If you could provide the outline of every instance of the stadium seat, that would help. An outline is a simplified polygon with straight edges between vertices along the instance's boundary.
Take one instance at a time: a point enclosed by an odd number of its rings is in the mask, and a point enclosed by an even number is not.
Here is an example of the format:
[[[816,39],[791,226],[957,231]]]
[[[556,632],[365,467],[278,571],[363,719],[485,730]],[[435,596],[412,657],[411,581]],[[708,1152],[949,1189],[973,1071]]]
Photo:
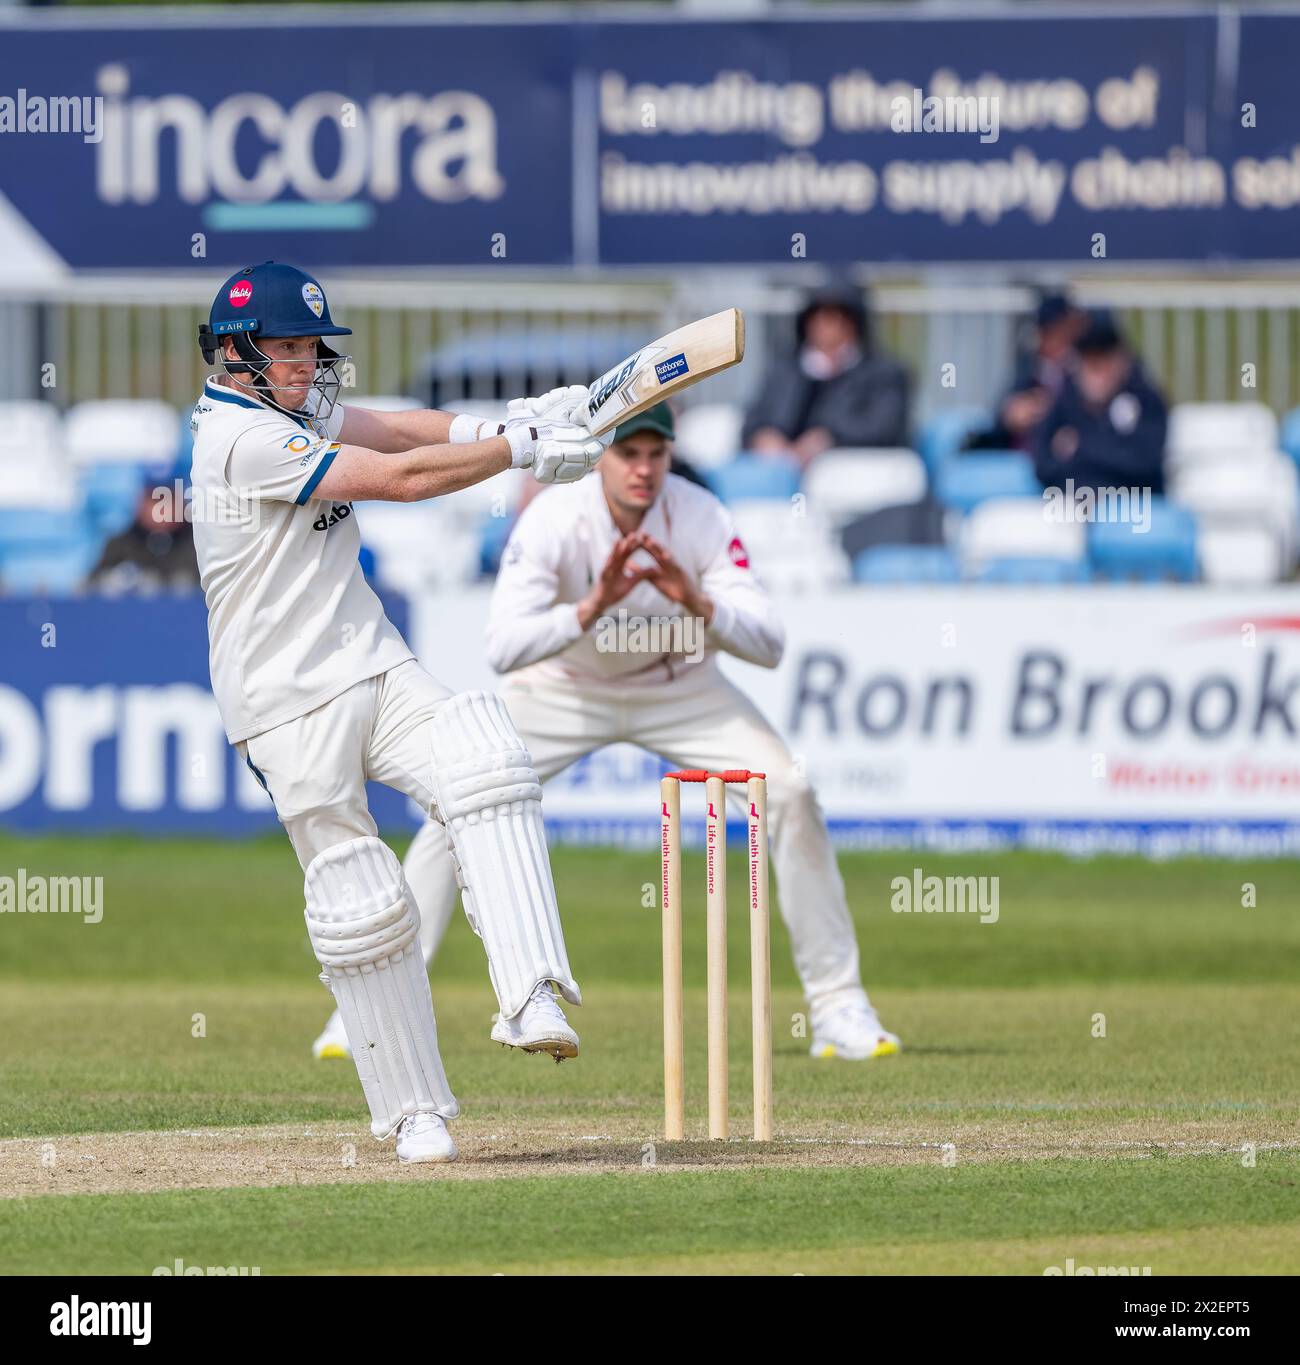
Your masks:
[[[1088,555],[1095,577],[1112,580],[1144,582],[1176,581],[1189,582],[1198,579],[1197,529],[1195,520],[1189,511],[1156,497],[1152,501],[1149,529],[1144,532],[1135,524],[1116,522],[1098,522],[1090,525],[1088,532]]]
[[[936,484],[936,497],[947,507],[965,513],[987,500],[995,498],[1028,497],[1041,498],[1042,490],[1034,472],[1033,464],[1027,456],[1018,452],[982,452],[952,458],[939,469]]]
[[[1033,497],[994,498],[979,504],[966,517],[960,529],[960,550],[965,575],[978,578],[987,564],[995,560],[1015,560],[1044,559],[1062,561],[1082,561],[1085,553],[1085,537],[1083,524],[1052,520],[1041,494]]]
[[[767,584],[800,591],[815,590],[823,586],[849,581],[850,566],[834,532],[826,520],[810,510],[803,516],[793,506],[774,499],[759,498],[735,503],[730,509],[737,533],[753,566]]]
[[[1278,425],[1272,410],[1261,403],[1182,403],[1171,408],[1166,446],[1166,460],[1170,469],[1203,463],[1236,462],[1275,452],[1278,447]]]
[[[27,401],[0,402],[0,508],[60,508],[70,510],[78,505],[79,497],[64,445],[64,430],[61,414],[50,404]]]
[[[0,581],[7,592],[67,594],[80,587],[98,559],[104,541],[87,517],[75,511],[34,507],[0,511]]]
[[[940,546],[884,545],[872,547],[860,553],[853,562],[853,577],[856,582],[884,585],[957,583],[961,578],[959,562],[951,550]]]
[[[959,453],[966,440],[973,432],[988,428],[993,422],[991,412],[975,407],[960,407],[934,414],[922,426],[918,449],[932,480],[948,460]]]
[[[0,584],[11,595],[40,595],[67,596],[81,589],[98,559],[101,547],[95,542],[86,541],[51,552],[36,550],[17,553],[0,561]]]
[[[176,460],[171,475],[173,479],[178,478],[185,482],[190,480],[192,468],[194,436],[191,426],[192,408],[187,408],[181,412],[178,428],[178,436]]]
[[[1270,529],[1256,526],[1209,525],[1199,528],[1199,554],[1202,578],[1208,584],[1235,586],[1263,585],[1277,581],[1281,575],[1282,551],[1278,538]]]
[[[513,514],[518,507],[531,476],[527,471],[508,469],[476,484],[436,500],[434,504],[438,512],[445,515],[445,520],[462,526],[471,525],[476,527],[483,518]]]
[[[732,460],[740,449],[743,410],[731,404],[703,403],[686,409],[676,420],[676,434],[675,449],[697,469],[712,470]]]
[[[855,518],[882,508],[918,502],[925,496],[928,482],[924,463],[916,452],[906,449],[857,449],[841,448],[824,453],[812,462],[805,475],[804,486],[810,505],[827,518],[834,527],[842,528]]]
[[[715,493],[725,502],[760,499],[789,499],[799,491],[800,469],[796,459],[778,454],[768,455],[742,454],[730,462],[709,471],[708,477]]]
[[[479,574],[485,577],[493,577],[498,570],[503,552],[515,523],[515,517],[489,517],[484,518],[479,537]]]
[[[1300,408],[1296,408],[1286,414],[1281,425],[1280,442],[1281,449],[1298,465],[1300,465]]]
[[[367,502],[357,507],[358,524],[364,542],[374,553],[376,582],[383,587],[411,595],[439,587],[454,586],[477,578],[480,553],[480,518],[476,516],[453,518],[435,500],[418,504]]]
[[[74,465],[81,468],[100,463],[126,463],[145,467],[151,477],[164,478],[170,475],[176,464],[178,453],[178,413],[170,404],[156,400],[108,400],[79,403],[70,410],[66,419],[66,442],[69,455]]]
[[[1281,573],[1286,576],[1295,562],[1300,495],[1296,466],[1288,457],[1276,453],[1249,463],[1232,462],[1196,464],[1179,469],[1169,481],[1169,500],[1193,512],[1198,522],[1205,527],[1244,526],[1270,530],[1278,539],[1282,554]]]
[[[1081,559],[1065,559],[1046,557],[1025,557],[1009,556],[991,559],[984,563],[974,575],[974,581],[984,584],[1019,585],[1063,585],[1085,583],[1091,580],[1092,574],[1086,561]]]
[[[104,463],[87,466],[80,481],[86,512],[102,534],[110,537],[119,533],[132,523],[146,479],[145,466],[126,463]]]

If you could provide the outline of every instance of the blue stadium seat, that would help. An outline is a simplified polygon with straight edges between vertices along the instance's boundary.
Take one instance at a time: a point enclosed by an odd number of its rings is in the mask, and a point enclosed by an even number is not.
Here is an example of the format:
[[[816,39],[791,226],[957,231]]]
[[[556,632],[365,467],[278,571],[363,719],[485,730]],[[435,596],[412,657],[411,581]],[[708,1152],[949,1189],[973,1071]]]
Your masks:
[[[981,503],[993,498],[1041,497],[1042,491],[1030,459],[1021,452],[980,452],[952,458],[938,472],[935,495],[943,505],[965,513]]]
[[[181,412],[176,460],[171,475],[173,479],[178,478],[186,482],[190,480],[192,472],[194,434],[191,428],[192,408],[186,408]]]
[[[1096,578],[1141,582],[1194,581],[1199,577],[1196,522],[1191,513],[1160,498],[1153,498],[1149,530],[1141,533],[1135,525],[1118,522],[1101,522],[1090,525],[1088,536],[1088,556]]]
[[[788,499],[799,491],[801,471],[797,461],[790,457],[778,454],[766,455],[743,454],[728,463],[709,471],[708,478],[715,493],[725,502],[755,499]]]
[[[6,507],[0,510],[0,557],[11,550],[42,549],[56,549],[62,545],[85,539],[91,528],[79,511],[38,507]]]
[[[960,581],[959,563],[955,555],[945,547],[913,545],[880,545],[863,550],[853,561],[853,575],[856,582],[878,584],[921,584],[954,583]]]
[[[962,407],[936,413],[923,425],[917,447],[924,460],[933,483],[939,469],[960,451],[967,437],[976,431],[986,429],[992,425],[992,415],[986,410],[974,407]]]
[[[0,563],[0,587],[10,595],[69,595],[82,587],[98,560],[101,548],[97,542],[87,541],[58,551],[24,550],[5,556]]]
[[[504,517],[489,517],[484,518],[481,531],[479,559],[479,572],[486,577],[494,577],[499,569],[502,555],[516,519],[512,516]]]
[[[1017,585],[1060,585],[1084,583],[1091,581],[1092,573],[1086,561],[1046,557],[1027,557],[1010,556],[988,560],[974,576],[974,581],[986,584]]]
[[[113,536],[126,529],[132,523],[145,481],[145,466],[128,463],[103,463],[88,466],[83,472],[80,480],[87,513],[96,527],[106,536]]]
[[[1300,466],[1300,407],[1286,414],[1282,421],[1280,436],[1280,446],[1287,455]]]
[[[7,592],[14,594],[48,593],[63,594],[79,588],[97,561],[102,548],[103,537],[82,513],[41,509],[6,509],[0,516],[0,583]]]

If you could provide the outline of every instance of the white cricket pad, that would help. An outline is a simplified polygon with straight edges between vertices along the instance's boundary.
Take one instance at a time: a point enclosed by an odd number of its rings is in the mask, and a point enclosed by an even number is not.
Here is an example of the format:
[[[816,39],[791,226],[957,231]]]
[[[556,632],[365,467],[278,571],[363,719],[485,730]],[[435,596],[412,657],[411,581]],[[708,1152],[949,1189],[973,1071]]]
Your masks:
[[[312,945],[341,1015],[372,1118],[372,1134],[381,1138],[391,1135],[405,1115],[428,1111],[450,1119],[460,1112],[441,1063],[427,973],[419,942],[419,914],[396,855],[377,838],[360,838],[329,847],[310,863],[305,878],[306,921]]]
[[[569,966],[545,838],[541,809],[541,788],[530,757],[499,695],[483,691],[457,694],[439,706],[431,726],[433,784],[440,818],[448,829],[467,915],[485,947],[491,979],[504,1017],[511,1018],[523,1009],[536,985],[553,980],[568,1001],[580,1005],[581,996]]]

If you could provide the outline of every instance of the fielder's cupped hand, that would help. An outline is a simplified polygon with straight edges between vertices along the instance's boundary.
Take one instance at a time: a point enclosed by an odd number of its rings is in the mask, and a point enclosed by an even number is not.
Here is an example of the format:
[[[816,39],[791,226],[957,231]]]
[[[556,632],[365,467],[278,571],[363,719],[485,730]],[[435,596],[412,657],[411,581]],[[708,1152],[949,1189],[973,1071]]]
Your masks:
[[[687,612],[709,621],[712,615],[712,604],[709,598],[700,591],[685,569],[667,546],[644,531],[637,531],[625,539],[632,542],[632,550],[643,549],[655,560],[655,565],[641,572],[641,578],[651,583],[668,599],[683,606]]]

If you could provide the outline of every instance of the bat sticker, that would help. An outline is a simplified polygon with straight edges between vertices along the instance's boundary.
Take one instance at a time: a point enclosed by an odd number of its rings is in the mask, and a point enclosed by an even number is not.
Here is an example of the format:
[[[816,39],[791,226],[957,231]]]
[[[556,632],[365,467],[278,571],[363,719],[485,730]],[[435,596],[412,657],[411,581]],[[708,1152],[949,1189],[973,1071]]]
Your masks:
[[[689,368],[684,353],[679,353],[677,355],[656,363],[655,368],[656,375],[661,385],[669,382],[684,374],[689,373]]]

